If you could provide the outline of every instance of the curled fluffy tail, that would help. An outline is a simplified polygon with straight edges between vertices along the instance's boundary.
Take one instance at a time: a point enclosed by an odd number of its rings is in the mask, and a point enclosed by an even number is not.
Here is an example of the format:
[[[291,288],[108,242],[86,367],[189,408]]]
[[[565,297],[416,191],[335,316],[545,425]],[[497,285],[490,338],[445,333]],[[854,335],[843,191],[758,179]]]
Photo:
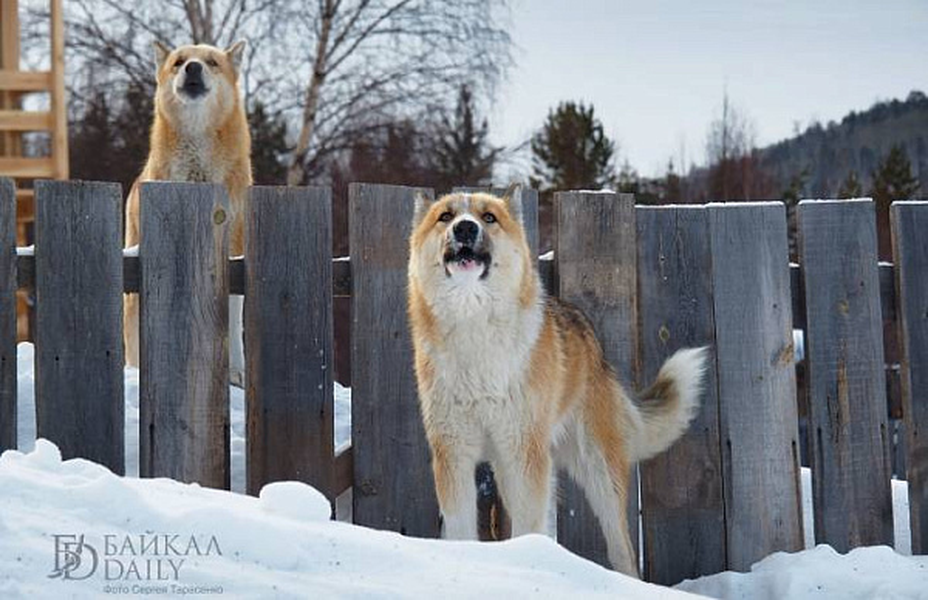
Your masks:
[[[639,399],[636,403],[642,424],[635,449],[637,460],[646,460],[665,450],[683,434],[698,411],[700,398],[703,387],[706,364],[707,347],[692,349],[684,349],[677,352],[663,364],[653,384],[639,395]]]

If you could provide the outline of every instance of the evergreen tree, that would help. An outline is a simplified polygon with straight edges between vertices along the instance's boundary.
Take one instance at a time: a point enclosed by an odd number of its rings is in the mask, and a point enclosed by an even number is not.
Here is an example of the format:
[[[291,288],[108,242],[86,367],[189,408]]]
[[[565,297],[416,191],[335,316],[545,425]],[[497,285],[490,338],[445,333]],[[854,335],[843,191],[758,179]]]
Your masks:
[[[884,205],[887,209],[891,201],[912,199],[919,189],[919,182],[912,174],[909,160],[904,149],[901,145],[894,145],[884,160],[880,162],[872,175],[873,184],[871,193],[879,208]]]
[[[287,128],[285,120],[279,116],[272,116],[268,114],[263,104],[259,100],[247,114],[252,143],[252,150],[251,155],[253,176],[255,185],[282,185],[286,183],[287,165],[287,155],[292,149],[287,142]]]
[[[487,141],[488,125],[486,118],[477,126],[473,94],[465,84],[460,89],[459,95],[453,119],[444,114],[437,128],[436,140],[432,152],[432,168],[440,191],[447,191],[456,186],[483,186],[491,184],[494,164],[502,149],[489,146]]]
[[[113,171],[112,162],[117,155],[117,138],[106,96],[102,91],[98,91],[87,102],[84,114],[72,124],[69,142],[70,150],[70,173],[72,178],[84,180],[112,181],[111,175]]]
[[[117,135],[119,152],[114,170],[108,180],[121,182],[125,193],[142,171],[149,154],[150,132],[154,114],[154,89],[141,83],[129,83],[119,109],[114,119],[115,130]]]
[[[533,183],[547,189],[563,190],[578,189],[595,189],[614,184],[615,172],[612,161],[615,151],[615,145],[604,133],[602,124],[594,115],[594,106],[585,107],[583,103],[565,102],[550,112],[541,130],[534,135],[531,141],[534,174]]]
[[[837,195],[838,199],[844,199],[859,198],[863,196],[863,191],[862,186],[857,176],[856,171],[850,171],[838,190]]]
[[[920,186],[918,181],[912,174],[909,160],[904,149],[901,145],[894,145],[884,160],[879,163],[876,169],[872,174],[873,181],[871,195],[876,204],[878,241],[879,245],[879,255],[882,260],[892,260],[889,210],[891,203],[896,200],[905,200],[914,198]]]

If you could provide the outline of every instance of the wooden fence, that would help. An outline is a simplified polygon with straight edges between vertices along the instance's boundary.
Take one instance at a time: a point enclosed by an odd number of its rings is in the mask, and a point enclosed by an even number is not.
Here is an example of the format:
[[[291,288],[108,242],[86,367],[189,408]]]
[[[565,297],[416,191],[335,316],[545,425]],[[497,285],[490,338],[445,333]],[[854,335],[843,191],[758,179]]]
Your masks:
[[[440,523],[416,396],[405,307],[407,239],[412,219],[413,188],[359,184],[350,186],[350,261],[331,259],[331,193],[325,188],[253,188],[246,209],[246,256],[228,259],[228,201],[220,186],[155,182],[141,186],[143,244],[138,257],[122,256],[121,189],[107,183],[41,182],[38,186],[35,256],[15,252],[15,199],[10,181],[0,182],[0,450],[16,447],[15,291],[34,288],[36,299],[36,402],[38,435],[56,441],[65,457],[84,456],[124,473],[122,293],[141,293],[140,473],[229,488],[228,295],[245,293],[247,492],[254,494],[267,482],[290,478],[308,482],[333,498],[351,486],[355,523],[420,536],[437,536]],[[788,264],[786,211],[781,203],[637,207],[629,194],[570,192],[556,195],[556,251],[538,266],[549,291],[580,305],[588,313],[620,375],[638,388],[653,378],[662,362],[680,346],[710,345],[712,356],[702,410],[685,438],[664,455],[640,465],[640,506],[646,579],[664,583],[728,569],[743,570],[773,551],[803,548],[799,469],[799,413],[807,413],[808,444],[814,476],[815,539],[843,551],[864,544],[893,544],[883,323],[898,327],[914,553],[928,551],[928,287],[928,203],[900,202],[892,207],[895,266],[877,266],[874,204],[868,201],[806,201],[799,205],[800,267]],[[351,295],[352,447],[333,455],[333,295]],[[602,562],[605,543],[579,490],[564,483],[558,515],[558,538],[566,547]],[[792,328],[805,330],[805,398],[798,398]],[[537,245],[537,195],[526,191],[527,229]],[[881,285],[881,272],[894,274],[895,286]],[[638,498],[629,509],[637,518]]]

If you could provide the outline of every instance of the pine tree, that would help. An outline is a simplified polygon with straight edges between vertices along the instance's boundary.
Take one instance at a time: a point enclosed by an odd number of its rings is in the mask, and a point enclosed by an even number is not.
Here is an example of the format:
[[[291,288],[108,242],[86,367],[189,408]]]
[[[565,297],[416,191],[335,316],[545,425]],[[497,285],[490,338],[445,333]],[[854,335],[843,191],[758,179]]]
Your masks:
[[[287,128],[285,120],[279,116],[275,117],[268,114],[263,104],[259,101],[255,103],[252,109],[247,115],[252,141],[252,153],[251,157],[254,181],[255,185],[282,185],[286,183],[287,165],[287,153],[293,149],[287,144]]]
[[[484,186],[490,184],[494,165],[502,149],[490,146],[487,141],[488,123],[485,118],[478,127],[473,95],[469,87],[465,85],[460,88],[459,96],[453,118],[443,115],[439,124],[432,152],[431,169],[434,173],[440,191],[447,191],[456,186]]]
[[[583,103],[565,102],[550,112],[541,130],[534,135],[531,141],[534,174],[533,183],[547,189],[563,190],[576,189],[596,189],[613,184],[615,180],[615,170],[612,161],[615,151],[615,145],[604,133],[602,123],[595,118],[593,105],[586,107]]]
[[[876,169],[872,174],[873,181],[871,195],[876,205],[879,255],[882,260],[892,260],[889,210],[892,201],[912,199],[918,191],[920,182],[912,175],[910,163],[904,149],[901,145],[894,145],[884,160],[879,163]]]
[[[846,199],[859,198],[863,196],[863,189],[855,171],[850,171],[838,190],[837,195],[838,199]]]
[[[891,201],[912,199],[919,189],[919,181],[912,175],[910,162],[902,145],[894,145],[885,159],[878,164],[877,169],[872,173],[873,185],[871,194],[879,207],[884,206],[888,208]]]
[[[86,102],[84,114],[73,124],[69,141],[70,151],[70,171],[72,178],[84,180],[112,181],[111,175],[113,171],[112,162],[117,155],[117,134],[112,122],[111,112],[105,94],[100,90]]]

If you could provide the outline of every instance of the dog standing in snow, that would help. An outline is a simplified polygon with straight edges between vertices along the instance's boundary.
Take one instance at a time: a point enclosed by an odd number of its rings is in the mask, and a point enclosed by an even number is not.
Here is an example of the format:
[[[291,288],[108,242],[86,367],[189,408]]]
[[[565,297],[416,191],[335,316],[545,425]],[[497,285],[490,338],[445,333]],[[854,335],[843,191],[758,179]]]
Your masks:
[[[243,212],[246,194],[252,182],[250,134],[238,84],[238,79],[245,43],[241,41],[224,50],[206,45],[185,45],[172,50],[156,42],[157,87],[149,157],[143,171],[130,190],[126,206],[125,247],[132,247],[140,243],[139,207],[140,203],[139,184],[147,180],[222,183],[230,198],[231,226],[230,250],[233,257],[244,254]],[[234,295],[230,300],[230,368],[233,382],[242,384],[244,377],[244,356],[242,338],[243,297]],[[139,365],[139,310],[137,294],[126,295],[124,315],[125,362],[133,367]]]
[[[697,410],[705,365],[704,349],[682,349],[665,362],[652,386],[635,398],[627,393],[606,361],[590,322],[575,306],[545,296],[521,225],[521,189],[514,186],[501,198],[486,194],[451,194],[431,203],[423,196],[417,197],[408,271],[408,306],[415,352],[415,365],[422,416],[431,451],[434,480],[447,538],[477,540],[475,466],[486,459],[493,466],[502,500],[512,516],[512,534],[545,533],[554,468],[563,468],[582,487],[603,528],[611,564],[622,573],[638,576],[625,514],[632,465],[662,452],[683,434]]]

